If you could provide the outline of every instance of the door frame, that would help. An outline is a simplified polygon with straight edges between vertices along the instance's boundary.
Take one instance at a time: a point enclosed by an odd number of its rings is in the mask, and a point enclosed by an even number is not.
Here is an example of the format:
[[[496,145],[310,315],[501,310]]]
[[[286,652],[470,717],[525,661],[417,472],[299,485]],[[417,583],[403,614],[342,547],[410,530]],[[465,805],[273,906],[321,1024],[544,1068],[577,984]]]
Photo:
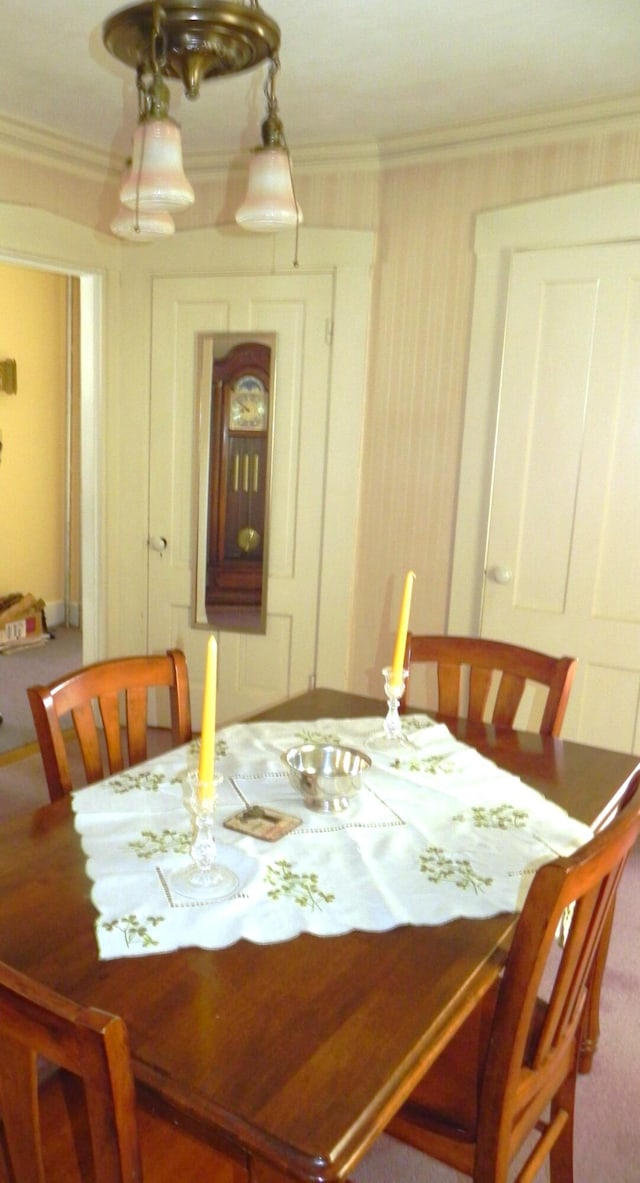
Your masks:
[[[104,341],[106,328],[105,285],[112,252],[109,241],[87,228],[46,211],[0,202],[0,260],[11,265],[78,278],[80,295],[80,367],[82,512],[81,517],[81,614],[84,662],[96,661],[105,651],[107,608],[104,593],[104,458],[103,451],[105,386],[104,377]]]
[[[474,240],[476,267],[466,399],[453,556],[450,603],[447,626],[450,633],[480,635],[485,581],[486,554],[491,508],[495,444],[498,421],[502,358],[511,260],[514,251],[590,245],[640,240],[640,183],[622,183],[571,194],[521,203],[478,214]]]

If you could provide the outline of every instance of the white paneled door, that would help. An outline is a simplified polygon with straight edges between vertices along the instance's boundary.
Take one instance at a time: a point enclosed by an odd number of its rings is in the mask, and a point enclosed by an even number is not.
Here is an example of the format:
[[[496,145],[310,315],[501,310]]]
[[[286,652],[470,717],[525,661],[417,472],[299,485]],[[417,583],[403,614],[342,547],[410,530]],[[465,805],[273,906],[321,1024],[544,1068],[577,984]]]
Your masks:
[[[552,653],[578,656],[579,666],[562,735],[585,743],[640,752],[640,244],[620,244],[516,253],[512,260],[505,333],[481,629],[483,635],[523,643]]]
[[[176,643],[186,651],[191,677],[194,726],[199,728],[206,632],[193,627],[196,480],[194,460],[197,450],[196,399],[197,334],[238,332],[276,335],[275,419],[267,600],[268,616],[266,635],[219,632],[219,677],[217,717],[220,724],[307,689],[315,671],[325,486],[333,283],[331,274],[290,276],[235,276],[181,279],[159,278],[153,284],[153,343],[151,420],[149,595],[149,646],[158,651]]]

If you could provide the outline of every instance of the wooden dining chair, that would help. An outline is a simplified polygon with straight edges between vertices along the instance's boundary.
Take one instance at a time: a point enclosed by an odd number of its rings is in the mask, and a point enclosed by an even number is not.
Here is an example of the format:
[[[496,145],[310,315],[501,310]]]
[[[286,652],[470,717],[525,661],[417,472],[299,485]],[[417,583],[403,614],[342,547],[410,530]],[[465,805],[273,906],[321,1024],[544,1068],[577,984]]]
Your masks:
[[[27,690],[51,801],[59,799],[74,788],[70,767],[68,741],[78,741],[87,783],[93,783],[107,775],[144,761],[148,750],[148,699],[150,690],[167,688],[169,696],[173,747],[188,742],[192,736],[188,672],[184,654],[179,650],[170,650],[164,655],[133,656],[97,662],[70,673],[52,684],[31,686]]]
[[[579,1053],[590,974],[626,860],[640,830],[640,775],[638,771],[630,782],[624,806],[617,819],[573,855],[555,860],[536,871],[516,926],[504,969],[497,983],[488,990],[387,1128],[387,1132],[480,1183],[506,1183],[512,1162],[527,1140],[525,1164],[520,1166],[516,1183],[531,1183],[549,1156],[551,1183],[573,1183],[574,1104]],[[571,919],[561,952],[556,949],[562,919]],[[548,980],[550,959],[554,975]]]
[[[177,1183],[204,1183],[240,1183],[249,1179],[243,1152],[226,1147],[213,1147],[137,1103],[126,1027],[122,1019],[99,1010],[80,1006],[7,965],[0,962],[0,1141],[12,1183]]]
[[[568,657],[556,658],[521,646],[480,638],[416,635],[408,633],[405,653],[405,667],[409,672],[404,696],[400,705],[402,711],[409,704],[412,669],[418,663],[432,663],[437,669],[438,712],[447,716],[468,718],[511,728],[528,682],[547,687],[546,701],[538,730],[540,734],[558,736],[563,722],[576,666],[575,659]]]

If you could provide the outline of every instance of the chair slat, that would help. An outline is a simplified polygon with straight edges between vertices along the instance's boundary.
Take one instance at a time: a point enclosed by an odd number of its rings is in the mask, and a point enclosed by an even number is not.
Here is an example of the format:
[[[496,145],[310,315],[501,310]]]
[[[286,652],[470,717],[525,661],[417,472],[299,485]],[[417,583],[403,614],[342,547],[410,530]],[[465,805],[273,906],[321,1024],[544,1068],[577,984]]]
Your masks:
[[[126,692],[126,711],[128,755],[130,765],[134,765],[147,759],[147,703],[148,687],[131,687]]]
[[[46,1183],[40,1142],[38,1112],[38,1082],[36,1056],[31,1049],[12,1037],[10,1032],[2,1036],[1,1045],[3,1063],[0,1067],[0,1105],[4,1136],[14,1172],[19,1179],[29,1179],[36,1183]]]
[[[496,726],[513,727],[518,709],[520,705],[526,686],[526,678],[518,673],[511,671],[503,671],[500,682],[493,713],[493,721]]]
[[[107,755],[108,769],[112,774],[124,770],[125,764],[122,741],[122,728],[119,695],[115,690],[107,693],[101,693],[98,697],[98,703]],[[102,775],[102,766],[100,771]]]
[[[70,712],[81,752],[87,783],[93,783],[108,774],[138,763],[147,758],[148,700],[150,689],[160,689],[169,694],[172,744],[176,746],[186,743],[192,738],[188,672],[184,654],[178,650],[170,650],[165,655],[136,656],[94,663],[71,673],[50,686],[30,686],[28,694],[51,800],[59,799],[73,788],[67,744],[69,737],[64,727],[64,719]],[[126,735],[126,751],[123,743],[123,730]]]
[[[443,713],[454,716],[458,714],[460,695],[461,671],[460,666],[444,662],[439,665],[437,674],[439,701],[442,705]]]
[[[479,721],[483,719],[493,680],[493,670],[477,667],[471,667],[469,674],[469,690],[468,705],[466,714],[471,720]]]
[[[74,706],[71,712],[76,736],[78,740],[88,783],[91,783],[99,779],[102,771],[102,758],[98,733],[91,701],[84,701]]]

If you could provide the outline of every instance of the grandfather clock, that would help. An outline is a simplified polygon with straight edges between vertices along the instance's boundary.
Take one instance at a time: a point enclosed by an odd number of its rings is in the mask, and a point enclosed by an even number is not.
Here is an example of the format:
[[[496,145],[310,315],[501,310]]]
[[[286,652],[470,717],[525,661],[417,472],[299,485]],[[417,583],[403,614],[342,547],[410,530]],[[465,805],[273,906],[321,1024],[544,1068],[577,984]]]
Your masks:
[[[213,365],[209,500],[209,521],[206,594],[207,604],[243,607],[261,605],[262,593],[268,465],[268,431],[270,410],[271,348],[261,343],[249,341],[236,345],[222,358],[215,360]]]

